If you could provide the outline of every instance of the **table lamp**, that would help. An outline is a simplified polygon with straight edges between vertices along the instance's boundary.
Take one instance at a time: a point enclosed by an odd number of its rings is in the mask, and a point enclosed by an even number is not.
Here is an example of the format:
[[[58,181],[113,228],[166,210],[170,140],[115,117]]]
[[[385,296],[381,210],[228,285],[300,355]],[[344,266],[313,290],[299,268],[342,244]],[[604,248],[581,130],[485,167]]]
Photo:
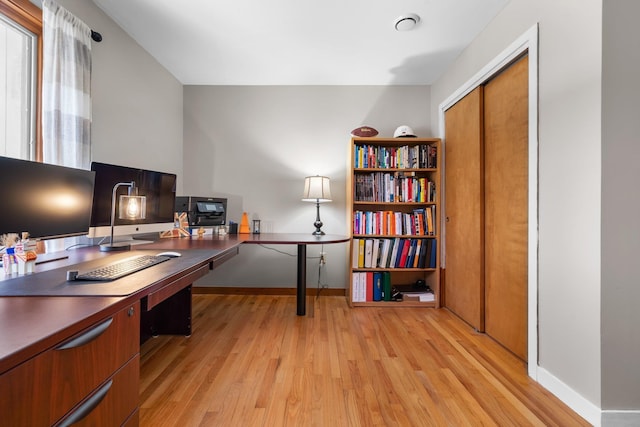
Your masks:
[[[128,186],[128,195],[120,195],[119,202],[118,217],[121,219],[127,219],[131,220],[144,219],[146,215],[146,197],[137,195],[138,191],[134,181],[117,183],[113,188],[112,195],[112,199],[110,240],[109,244],[100,245],[100,251],[117,251],[130,249],[130,244],[126,242],[113,243],[114,228],[116,205],[116,201],[117,189],[122,186]]]
[[[311,234],[316,235],[322,235],[326,234],[321,230],[323,224],[320,219],[320,203],[331,201],[330,184],[330,180],[328,177],[320,176],[307,176],[305,179],[302,201],[315,202],[317,210],[316,220],[314,223],[316,230]]]

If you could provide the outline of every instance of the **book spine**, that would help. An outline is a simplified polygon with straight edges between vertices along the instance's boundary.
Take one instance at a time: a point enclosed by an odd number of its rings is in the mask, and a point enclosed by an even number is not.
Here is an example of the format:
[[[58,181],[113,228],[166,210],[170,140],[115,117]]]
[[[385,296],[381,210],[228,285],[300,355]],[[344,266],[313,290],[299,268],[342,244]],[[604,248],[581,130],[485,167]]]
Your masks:
[[[374,277],[373,297],[373,301],[381,301],[382,299],[382,273],[380,272],[375,272],[373,277]]]
[[[364,261],[364,268],[371,268],[372,266],[372,260],[373,240],[371,239],[367,239],[365,240]]]
[[[365,296],[364,301],[373,301],[374,280],[373,273],[371,272],[366,272],[366,292]]]
[[[391,301],[391,291],[392,287],[391,282],[391,276],[389,272],[383,272],[382,275],[383,275],[382,279],[383,289],[383,300],[386,301]]]
[[[353,273],[352,274],[352,295],[351,297],[353,302],[359,302],[360,294],[360,274],[359,272],[355,272]]]

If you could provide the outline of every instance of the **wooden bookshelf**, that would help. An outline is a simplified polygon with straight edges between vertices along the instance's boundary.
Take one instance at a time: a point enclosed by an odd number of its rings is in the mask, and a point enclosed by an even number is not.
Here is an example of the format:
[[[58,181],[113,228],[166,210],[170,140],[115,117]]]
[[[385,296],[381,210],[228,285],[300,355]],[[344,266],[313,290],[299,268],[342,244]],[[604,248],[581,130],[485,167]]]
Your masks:
[[[440,138],[365,138],[353,137],[350,144],[351,156],[351,167],[347,177],[347,200],[349,228],[351,237],[348,301],[351,306],[400,307],[440,307],[439,263],[440,259],[440,165],[441,157]],[[414,285],[420,280],[432,291],[430,295]],[[393,298],[395,289],[401,292],[402,299]]]

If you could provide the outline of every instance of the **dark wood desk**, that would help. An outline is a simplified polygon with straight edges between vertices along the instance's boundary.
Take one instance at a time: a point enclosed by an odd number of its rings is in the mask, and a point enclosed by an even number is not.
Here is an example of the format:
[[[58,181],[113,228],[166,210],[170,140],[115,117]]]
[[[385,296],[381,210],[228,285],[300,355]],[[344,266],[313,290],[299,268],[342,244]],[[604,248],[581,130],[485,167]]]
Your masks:
[[[306,246],[310,244],[327,244],[347,242],[349,237],[331,235],[316,237],[309,234],[245,234],[237,235],[182,239],[162,239],[151,244],[136,246],[132,251],[124,253],[103,253],[96,247],[78,249],[67,252],[68,257],[38,265],[34,274],[15,277],[0,276],[0,413],[11,416],[7,425],[50,425],[84,416],[88,424],[137,425],[138,413],[136,396],[139,385],[139,344],[149,335],[164,333],[190,335],[191,307],[191,283],[235,255],[241,244],[298,245],[297,278],[297,315],[304,316],[306,307]],[[167,250],[182,251],[182,256],[108,283],[66,282],[66,270],[87,270],[140,253],[158,253]]]
[[[133,251],[119,254],[101,252],[95,247],[67,251],[68,258],[37,265],[35,274],[16,277],[0,276],[0,374],[17,360],[29,358],[48,346],[64,327],[75,325],[70,332],[75,333],[95,318],[96,312],[117,303],[123,306],[133,300],[144,300],[143,308],[152,308],[173,292],[190,285],[196,276],[216,267],[237,254],[240,244],[297,245],[297,314],[303,316],[306,312],[306,245],[343,243],[350,239],[346,236],[333,235],[315,236],[309,234],[267,233],[261,234],[244,234],[181,239],[162,239],[150,244],[135,246]],[[121,279],[108,286],[84,286],[66,283],[66,271],[80,267],[88,269],[141,251],[155,253],[165,250],[184,252],[185,256]],[[65,309],[58,313],[56,319],[47,320],[55,311],[55,307],[63,306],[76,297],[91,297],[93,300],[75,301],[72,310]]]
[[[169,249],[178,251],[207,248],[215,242],[223,241],[234,242],[239,242],[243,244],[295,245],[297,246],[297,276],[296,285],[297,289],[296,293],[297,299],[297,315],[302,316],[306,315],[306,253],[307,245],[331,244],[349,242],[349,236],[331,235],[315,236],[311,234],[277,233],[262,233],[260,234],[246,234],[228,235],[223,237],[207,235],[201,238],[194,237],[183,239],[163,239],[149,245],[145,245],[144,248],[164,249]]]
[[[82,419],[88,425],[138,425],[139,353],[141,341],[156,332],[191,335],[191,283],[209,273],[210,269],[236,254],[241,242],[224,240],[209,243],[206,248],[184,251],[183,256],[111,282],[66,282],[66,271],[91,269],[139,253],[157,253],[161,251],[150,249],[140,249],[118,254],[100,253],[97,247],[77,249],[67,253],[67,258],[39,265],[35,273],[23,276],[0,277],[0,412],[6,425],[52,425]]]
[[[333,235],[315,236],[310,234],[264,233],[260,234],[244,234],[181,239],[162,239],[150,244],[135,246],[133,251],[119,254],[100,252],[97,247],[77,249],[66,252],[67,258],[37,265],[35,274],[16,277],[0,275],[0,358],[0,373],[12,365],[14,360],[29,358],[47,346],[51,339],[64,327],[78,323],[72,332],[76,332],[86,325],[85,319],[92,320],[96,312],[86,313],[92,307],[97,311],[117,302],[125,305],[133,299],[141,300],[150,296],[152,308],[165,292],[170,292],[177,287],[189,285],[190,275],[202,272],[204,266],[213,269],[237,254],[240,244],[297,245],[297,314],[303,316],[306,311],[306,245],[343,243],[350,239],[346,236]],[[66,271],[81,266],[87,269],[120,258],[130,256],[137,251],[159,252],[165,250],[186,251],[184,256],[139,273],[121,279],[109,286],[81,286],[66,283]],[[62,310],[52,322],[47,320],[55,306],[67,304],[62,298],[92,297],[91,301],[73,303],[74,310]],[[57,297],[47,301],[46,297]],[[35,342],[43,345],[34,347]]]
[[[72,269],[88,269],[139,253],[158,253],[158,250],[134,250],[117,254],[100,252],[97,247],[77,249],[68,252],[68,258],[39,265],[35,273],[23,276],[0,276],[0,374],[12,366],[15,360],[24,360],[37,354],[49,346],[52,340],[59,340],[61,334],[76,333],[95,321],[96,317],[110,314],[105,311],[116,310],[134,301],[142,301],[144,310],[149,310],[174,294],[191,285],[194,280],[207,274],[210,270],[238,253],[239,242],[222,240],[208,243],[207,249],[195,249],[187,252],[182,256],[115,281],[106,283],[66,282],[66,271]]]

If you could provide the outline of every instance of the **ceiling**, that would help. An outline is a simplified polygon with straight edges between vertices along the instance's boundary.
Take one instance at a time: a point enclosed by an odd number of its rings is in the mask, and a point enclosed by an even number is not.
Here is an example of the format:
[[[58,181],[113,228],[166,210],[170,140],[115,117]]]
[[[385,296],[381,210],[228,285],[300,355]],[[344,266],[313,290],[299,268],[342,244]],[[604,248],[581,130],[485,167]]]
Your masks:
[[[184,85],[427,85],[433,83],[509,0],[179,0],[93,0],[97,5]],[[408,13],[420,15],[420,22],[411,31],[395,31],[394,24],[397,18]],[[106,41],[110,35],[102,33]]]

